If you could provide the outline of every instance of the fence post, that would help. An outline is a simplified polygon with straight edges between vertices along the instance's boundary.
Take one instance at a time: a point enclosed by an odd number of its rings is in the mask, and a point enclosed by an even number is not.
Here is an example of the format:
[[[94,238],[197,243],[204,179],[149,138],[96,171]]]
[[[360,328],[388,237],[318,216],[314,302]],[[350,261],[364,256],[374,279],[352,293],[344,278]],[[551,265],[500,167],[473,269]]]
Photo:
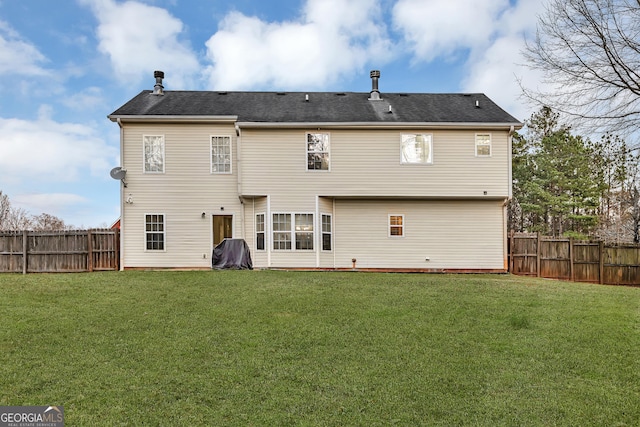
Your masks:
[[[28,257],[27,253],[28,247],[28,232],[27,230],[23,230],[23,252],[22,250],[23,256],[23,274],[27,274],[27,265]]]
[[[514,229],[510,230],[509,243],[509,260],[508,271],[513,274],[514,262],[513,258],[514,248]]]
[[[116,271],[120,271],[120,230],[118,227],[115,231],[114,240],[115,238],[115,256],[116,260],[115,261]]]
[[[602,241],[599,241],[599,284],[604,284],[604,241],[600,240]]]
[[[536,273],[537,277],[541,277],[541,237],[539,232],[537,232],[536,235]]]
[[[570,272],[570,279],[572,282],[575,281],[574,260],[574,240],[572,236],[569,240],[569,252]]]
[[[89,272],[93,272],[93,249],[92,234],[91,229],[87,229],[87,246],[88,256],[87,265]]]

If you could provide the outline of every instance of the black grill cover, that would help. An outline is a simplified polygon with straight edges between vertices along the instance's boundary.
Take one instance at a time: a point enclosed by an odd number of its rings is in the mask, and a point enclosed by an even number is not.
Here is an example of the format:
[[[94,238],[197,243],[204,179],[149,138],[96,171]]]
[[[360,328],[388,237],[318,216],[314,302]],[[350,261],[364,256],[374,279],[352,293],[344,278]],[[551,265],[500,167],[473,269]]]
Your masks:
[[[252,269],[252,262],[249,247],[244,239],[225,239],[214,248],[212,256],[212,268],[217,269]]]

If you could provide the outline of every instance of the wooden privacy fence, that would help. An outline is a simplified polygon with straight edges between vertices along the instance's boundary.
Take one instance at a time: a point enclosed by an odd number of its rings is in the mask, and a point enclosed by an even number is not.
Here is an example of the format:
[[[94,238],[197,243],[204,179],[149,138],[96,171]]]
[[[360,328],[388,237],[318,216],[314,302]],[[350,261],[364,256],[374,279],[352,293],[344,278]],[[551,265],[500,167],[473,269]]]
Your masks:
[[[90,230],[71,230],[42,232],[36,231],[0,232],[0,272],[39,273],[68,272],[85,272],[115,270],[119,270],[119,229],[92,229]]]
[[[509,240],[509,270],[512,274],[584,282],[619,285],[640,285],[640,246],[634,245],[606,245],[600,241],[580,241],[567,238],[556,238],[531,234],[512,233]]]

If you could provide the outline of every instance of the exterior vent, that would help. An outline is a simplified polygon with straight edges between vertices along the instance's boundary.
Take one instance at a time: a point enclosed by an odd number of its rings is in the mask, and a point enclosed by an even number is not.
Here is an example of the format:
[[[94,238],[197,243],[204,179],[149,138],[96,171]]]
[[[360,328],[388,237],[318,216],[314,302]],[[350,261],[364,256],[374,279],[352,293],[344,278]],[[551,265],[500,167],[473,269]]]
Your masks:
[[[164,95],[163,89],[164,89],[163,85],[162,84],[164,76],[164,72],[160,71],[154,71],[154,77],[156,81],[153,92],[154,95]]]
[[[369,100],[381,100],[380,93],[378,87],[378,81],[380,77],[380,71],[378,70],[373,70],[370,72],[370,76],[372,80],[372,91],[370,92],[370,96]]]

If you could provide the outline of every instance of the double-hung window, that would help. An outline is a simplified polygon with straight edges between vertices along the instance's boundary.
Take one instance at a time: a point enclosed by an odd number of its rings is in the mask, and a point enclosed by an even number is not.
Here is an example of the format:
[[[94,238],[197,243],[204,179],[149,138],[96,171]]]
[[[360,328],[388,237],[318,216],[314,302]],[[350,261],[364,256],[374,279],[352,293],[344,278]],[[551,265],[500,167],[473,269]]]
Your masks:
[[[401,134],[401,164],[433,164],[432,134]]]
[[[273,250],[314,250],[314,223],[313,214],[299,213],[294,214],[284,213],[274,213],[272,219],[273,241]]]
[[[256,231],[256,250],[265,250],[265,214],[257,214],[256,217],[255,229]]]
[[[145,214],[145,249],[148,251],[161,251],[165,250],[165,221],[164,214]]]
[[[322,251],[332,251],[332,216],[329,214],[322,214],[321,218],[322,222]]]
[[[211,173],[218,173],[222,174],[227,173],[231,173],[232,152],[231,147],[231,137],[227,136],[211,136]]]
[[[160,135],[153,136],[145,135],[143,138],[143,145],[144,173],[164,173],[165,169],[164,168],[165,163],[164,159],[165,155],[165,149],[164,136]]]
[[[476,134],[476,139],[475,143],[476,151],[476,157],[490,157],[492,153],[491,154],[492,149],[491,142],[491,134]]]
[[[291,243],[292,239],[292,233],[291,214],[286,214],[278,213],[273,215],[272,225],[273,235],[273,250],[288,250],[292,249]]]
[[[295,214],[295,234],[296,250],[313,250],[314,231],[313,214]]]
[[[306,133],[307,170],[311,171],[314,170],[322,170],[326,171],[330,170],[330,142],[328,133]]]
[[[389,217],[389,237],[404,237],[404,215],[391,214]]]

